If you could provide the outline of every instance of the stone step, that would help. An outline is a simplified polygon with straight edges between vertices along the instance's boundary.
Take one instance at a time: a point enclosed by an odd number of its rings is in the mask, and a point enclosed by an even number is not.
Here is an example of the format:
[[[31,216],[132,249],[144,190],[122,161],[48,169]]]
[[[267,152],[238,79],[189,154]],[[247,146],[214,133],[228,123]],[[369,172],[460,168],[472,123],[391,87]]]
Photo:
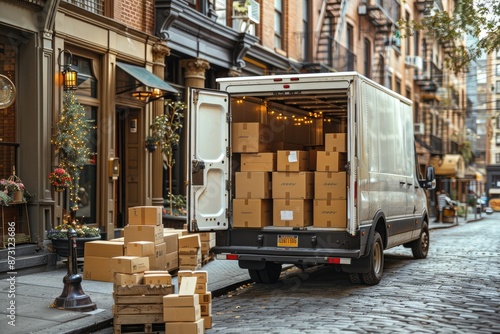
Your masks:
[[[4,260],[8,258],[9,255],[14,255],[15,257],[19,257],[28,255],[32,255],[36,254],[40,247],[36,244],[19,244],[14,248],[8,249],[10,248],[0,249],[0,260]],[[10,252],[9,254],[9,250],[14,250],[14,253]]]
[[[0,278],[2,279],[10,276],[9,272],[15,272],[15,276],[25,275],[40,272],[55,270],[57,266],[57,254],[42,251],[35,254],[27,255],[18,255],[16,246],[16,255],[12,258],[0,259]],[[12,269],[11,265],[15,266]]]

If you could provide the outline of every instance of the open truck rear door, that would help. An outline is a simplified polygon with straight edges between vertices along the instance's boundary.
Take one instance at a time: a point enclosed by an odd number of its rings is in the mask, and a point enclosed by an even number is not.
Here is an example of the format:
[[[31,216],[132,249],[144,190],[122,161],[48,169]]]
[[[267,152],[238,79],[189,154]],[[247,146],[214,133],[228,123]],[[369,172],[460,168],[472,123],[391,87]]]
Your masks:
[[[230,180],[230,128],[229,95],[224,92],[191,88],[189,92],[189,107],[186,119],[188,158],[188,220],[188,231],[204,231],[227,230],[229,226]]]

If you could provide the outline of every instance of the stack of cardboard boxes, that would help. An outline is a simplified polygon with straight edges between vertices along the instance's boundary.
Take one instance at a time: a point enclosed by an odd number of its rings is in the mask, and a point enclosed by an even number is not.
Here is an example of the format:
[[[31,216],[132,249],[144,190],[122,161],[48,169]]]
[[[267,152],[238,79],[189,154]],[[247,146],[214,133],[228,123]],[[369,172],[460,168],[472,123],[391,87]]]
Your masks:
[[[273,226],[300,227],[304,227],[312,225],[312,204],[314,181],[314,173],[309,171],[309,153],[306,151],[291,151],[279,150],[277,153],[277,172],[273,172],[272,180],[273,194]]]
[[[272,143],[266,140],[271,137],[264,134],[270,133],[267,127],[258,123],[234,123],[232,128],[233,138],[232,146],[233,151],[240,160],[240,170],[235,173],[235,197],[233,201],[233,227],[259,228],[271,225],[289,227],[335,227],[340,228],[346,226],[346,183],[347,177],[345,171],[347,156],[346,133],[325,133],[323,147],[313,147],[308,151],[302,146],[284,142]]]
[[[102,240],[88,242],[85,244],[84,263],[84,279],[104,281],[112,282],[114,277],[110,264],[111,258],[124,255],[128,256],[145,257],[149,258],[149,269],[153,270],[170,271],[174,271],[179,269],[178,247],[178,238],[188,231],[182,230],[164,229],[162,223],[162,208],[155,206],[141,206],[129,208],[129,219],[128,224],[123,230],[123,237],[114,239],[107,241]]]
[[[201,269],[202,260],[201,249],[201,243],[199,234],[192,234],[190,235],[180,236],[178,239],[179,249],[178,247],[179,259],[179,270],[194,270]]]
[[[215,232],[205,232],[203,233],[199,233],[201,246],[202,262],[203,265],[207,263],[209,260],[213,259],[213,253],[210,252],[211,248],[215,247],[216,245],[216,236]]]
[[[198,271],[180,270],[178,276],[178,294],[164,296],[163,300],[165,327],[165,332],[170,333],[188,333],[199,334],[212,327],[211,300],[211,293],[207,291],[208,274],[204,271]]]
[[[314,191],[314,227],[328,227],[345,228],[347,223],[346,218],[347,178],[344,166],[346,165],[347,155],[346,135],[343,133],[330,133],[325,135],[325,151],[318,151],[317,156]]]

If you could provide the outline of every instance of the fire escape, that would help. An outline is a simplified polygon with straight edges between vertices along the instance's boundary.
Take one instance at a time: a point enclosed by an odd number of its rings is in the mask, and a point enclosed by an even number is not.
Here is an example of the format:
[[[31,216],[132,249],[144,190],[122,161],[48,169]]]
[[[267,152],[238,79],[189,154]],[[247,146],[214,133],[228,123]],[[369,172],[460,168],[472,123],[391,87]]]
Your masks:
[[[324,0],[322,3],[318,22],[315,30],[316,32],[315,58],[313,63],[307,64],[303,64],[304,69],[311,72],[342,71],[351,71],[355,69],[356,58],[354,52],[343,45],[339,40],[342,38],[345,24],[345,15],[349,0]]]
[[[397,21],[399,17],[399,12],[400,8],[398,3],[394,0],[362,0],[358,6],[358,13],[360,19],[365,18],[373,28],[369,30],[373,33],[374,41],[374,54],[372,66],[372,79],[390,88],[390,74],[388,68],[393,50],[399,51],[400,45],[400,39],[396,36],[397,28]]]

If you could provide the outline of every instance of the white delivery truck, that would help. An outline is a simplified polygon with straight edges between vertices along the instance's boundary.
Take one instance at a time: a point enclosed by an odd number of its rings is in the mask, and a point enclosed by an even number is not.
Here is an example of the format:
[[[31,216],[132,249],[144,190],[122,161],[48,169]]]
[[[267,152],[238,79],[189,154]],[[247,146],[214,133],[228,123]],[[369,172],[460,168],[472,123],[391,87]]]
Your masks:
[[[314,265],[336,265],[349,274],[351,282],[372,285],[381,281],[384,262],[383,250],[400,245],[410,247],[415,258],[426,258],[429,246],[428,214],[425,189],[434,187],[434,168],[427,167],[425,178],[420,173],[415,152],[411,101],[355,72],[218,78],[219,90],[190,88],[187,116],[188,228],[190,232],[217,231],[217,244],[212,250],[218,259],[237,260],[241,268],[248,269],[251,278],[257,283],[273,283],[279,279],[282,264],[293,264],[300,267]]]

